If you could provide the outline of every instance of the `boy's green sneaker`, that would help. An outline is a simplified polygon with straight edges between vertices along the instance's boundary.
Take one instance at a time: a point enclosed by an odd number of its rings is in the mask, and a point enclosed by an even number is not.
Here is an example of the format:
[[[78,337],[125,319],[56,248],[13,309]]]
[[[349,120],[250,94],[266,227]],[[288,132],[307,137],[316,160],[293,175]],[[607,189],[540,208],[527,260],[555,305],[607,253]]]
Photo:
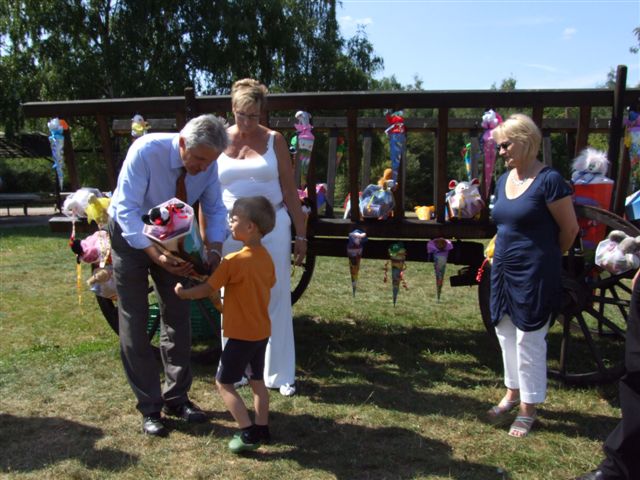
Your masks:
[[[260,445],[260,441],[258,440],[254,443],[250,443],[243,438],[242,432],[237,432],[234,436],[230,441],[228,445],[229,449],[234,453],[240,453],[244,451],[249,451],[256,450]]]

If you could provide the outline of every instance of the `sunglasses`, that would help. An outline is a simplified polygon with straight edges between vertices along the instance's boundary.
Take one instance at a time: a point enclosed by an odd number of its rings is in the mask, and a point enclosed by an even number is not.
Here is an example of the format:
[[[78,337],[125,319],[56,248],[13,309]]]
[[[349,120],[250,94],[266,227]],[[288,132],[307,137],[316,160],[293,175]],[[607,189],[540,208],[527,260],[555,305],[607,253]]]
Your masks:
[[[234,112],[236,116],[243,119],[254,120],[259,120],[260,116],[259,114],[247,114],[243,112],[237,111],[235,112]]]
[[[497,146],[498,151],[502,150],[502,149],[506,150],[511,146],[513,142],[509,141],[504,141],[506,142],[498,143]]]

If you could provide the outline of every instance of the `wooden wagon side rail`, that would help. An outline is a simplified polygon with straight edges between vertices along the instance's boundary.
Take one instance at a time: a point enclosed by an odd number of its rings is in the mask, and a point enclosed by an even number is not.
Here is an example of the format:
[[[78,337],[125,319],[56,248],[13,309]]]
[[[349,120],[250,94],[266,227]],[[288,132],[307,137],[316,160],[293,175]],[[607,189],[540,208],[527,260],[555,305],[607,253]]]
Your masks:
[[[435,132],[436,148],[434,163],[434,201],[437,221],[424,227],[417,227],[403,218],[404,182],[400,183],[400,204],[396,217],[400,224],[381,228],[386,231],[431,233],[446,232],[448,227],[445,221],[445,194],[449,190],[446,165],[448,132],[459,130],[478,131],[478,121],[451,117],[451,110],[457,108],[498,108],[529,109],[533,118],[546,134],[550,132],[576,132],[576,151],[586,147],[589,132],[609,132],[609,156],[612,174],[617,180],[613,210],[621,214],[628,179],[626,162],[620,162],[623,112],[626,106],[636,106],[640,101],[640,89],[626,89],[626,67],[619,66],[615,89],[546,90],[486,91],[361,92],[331,92],[271,94],[262,122],[275,128],[282,127],[291,120],[276,115],[297,110],[316,112],[336,111],[340,118],[326,121],[334,123],[330,128],[346,129],[349,169],[349,191],[352,198],[357,198],[360,187],[359,176],[361,159],[358,150],[358,134],[384,127],[379,119],[366,119],[358,116],[360,111],[368,109],[434,109],[438,111],[434,118],[406,119],[410,128]],[[195,96],[193,89],[186,88],[185,96],[87,100],[60,102],[30,102],[22,105],[25,117],[59,117],[93,116],[97,119],[110,187],[114,189],[116,174],[111,153],[111,134],[109,121],[111,117],[129,117],[138,112],[148,116],[160,115],[175,118],[175,128],[180,129],[188,118],[203,113],[227,114],[230,110],[230,96]],[[349,230],[361,224],[356,202],[352,202],[349,222],[327,222],[318,218],[317,233]],[[579,111],[578,119],[558,120],[545,118],[543,110],[548,107],[577,107]],[[611,107],[611,118],[606,120],[590,118],[595,107]],[[316,158],[312,158],[307,183],[314,186]],[[310,189],[310,197],[314,201],[315,189]],[[458,233],[465,230],[457,226],[453,229]],[[475,225],[476,230],[483,231],[481,225]]]

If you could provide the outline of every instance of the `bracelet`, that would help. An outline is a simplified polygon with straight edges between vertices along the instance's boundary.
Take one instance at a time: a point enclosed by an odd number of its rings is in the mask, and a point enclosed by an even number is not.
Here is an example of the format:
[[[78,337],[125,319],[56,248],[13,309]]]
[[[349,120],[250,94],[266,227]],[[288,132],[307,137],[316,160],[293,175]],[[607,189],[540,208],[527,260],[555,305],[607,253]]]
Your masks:
[[[215,254],[220,258],[222,258],[222,254],[221,254],[220,250],[213,248],[208,250],[208,253]]]
[[[309,240],[304,236],[302,236],[296,235],[295,238],[296,241],[300,240],[301,241],[307,242]]]

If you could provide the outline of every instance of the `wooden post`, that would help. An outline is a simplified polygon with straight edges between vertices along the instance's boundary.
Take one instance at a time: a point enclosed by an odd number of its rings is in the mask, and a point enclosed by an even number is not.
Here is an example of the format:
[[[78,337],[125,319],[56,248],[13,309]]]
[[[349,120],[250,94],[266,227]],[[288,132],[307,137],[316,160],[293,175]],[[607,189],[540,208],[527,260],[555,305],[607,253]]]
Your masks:
[[[623,136],[622,119],[623,121],[624,106],[623,101],[626,88],[627,66],[620,65],[617,69],[613,100],[608,152],[608,159],[610,163],[610,172],[619,173],[619,163],[620,147]],[[612,212],[622,216],[624,210],[624,203],[628,181],[628,178],[617,177],[612,199]]]
[[[587,147],[591,116],[591,106],[584,105],[580,106],[578,123],[577,132],[575,143],[574,157],[578,155],[581,151]]]
[[[552,148],[550,134],[548,131],[543,132],[542,143],[543,163],[546,165],[551,166],[553,165],[552,152]]]
[[[436,133],[436,157],[434,173],[434,203],[436,214],[436,220],[442,224],[445,219],[445,197],[447,189],[446,165],[447,155],[448,122],[449,112],[448,108],[441,107],[438,111],[438,129]]]
[[[354,109],[347,109],[347,131],[349,170],[349,188],[351,204],[351,209],[350,218],[352,222],[359,222],[360,218],[358,197],[359,193],[358,178],[358,173],[360,160],[357,151],[357,120],[358,110]]]
[[[366,129],[363,133],[363,166],[361,178],[360,183],[360,189],[364,190],[365,187],[371,183],[371,163],[372,141],[372,129]]]
[[[338,132],[336,128],[330,129],[329,138],[327,177],[326,208],[327,216],[332,217],[333,215],[334,198],[337,164],[337,148]]]
[[[96,117],[98,126],[102,149],[108,184],[110,190],[114,190],[116,188],[117,180],[114,163],[113,162],[113,154],[109,126],[106,117],[99,113]]]
[[[80,188],[79,180],[75,158],[75,154],[73,147],[71,136],[70,129],[68,129],[63,131],[64,141],[64,150],[63,154],[64,158],[64,163],[68,173],[69,178],[69,182],[72,190],[76,190]]]
[[[198,112],[196,103],[195,94],[193,87],[188,87],[184,89],[185,103],[185,113],[187,121],[197,116]]]

